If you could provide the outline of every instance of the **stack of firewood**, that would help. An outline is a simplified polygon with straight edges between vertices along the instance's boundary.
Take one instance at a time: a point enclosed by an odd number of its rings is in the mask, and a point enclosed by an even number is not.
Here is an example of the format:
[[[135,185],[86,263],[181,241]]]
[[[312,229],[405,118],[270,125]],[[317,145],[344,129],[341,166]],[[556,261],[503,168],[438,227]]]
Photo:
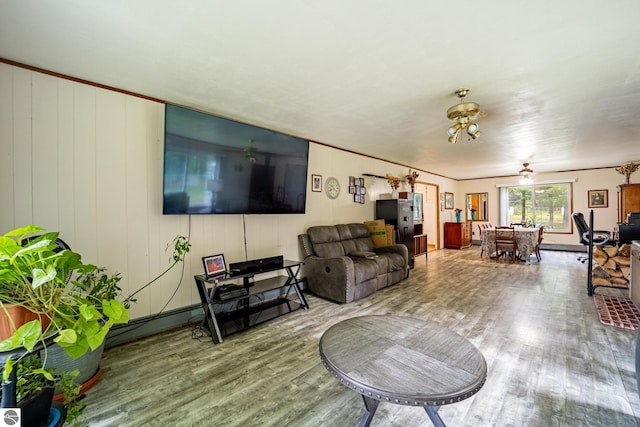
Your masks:
[[[619,247],[606,247],[594,246],[593,254],[592,273],[592,284],[595,286],[628,286],[631,274],[630,245],[624,244]]]

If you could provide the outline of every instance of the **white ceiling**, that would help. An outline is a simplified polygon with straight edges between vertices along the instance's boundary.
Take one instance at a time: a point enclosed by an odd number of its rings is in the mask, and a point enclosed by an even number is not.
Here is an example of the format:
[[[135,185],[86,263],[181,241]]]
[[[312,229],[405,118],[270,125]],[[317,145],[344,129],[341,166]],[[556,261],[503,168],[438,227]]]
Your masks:
[[[0,1],[0,57],[172,102],[457,179],[516,174],[526,160],[536,172],[617,166],[623,162],[640,160],[640,1],[632,0],[603,1],[513,0],[472,1],[386,0],[272,0],[268,1],[66,0]],[[481,137],[473,142],[448,144],[446,109],[459,101],[453,92],[461,86],[472,89],[466,99],[481,104]]]

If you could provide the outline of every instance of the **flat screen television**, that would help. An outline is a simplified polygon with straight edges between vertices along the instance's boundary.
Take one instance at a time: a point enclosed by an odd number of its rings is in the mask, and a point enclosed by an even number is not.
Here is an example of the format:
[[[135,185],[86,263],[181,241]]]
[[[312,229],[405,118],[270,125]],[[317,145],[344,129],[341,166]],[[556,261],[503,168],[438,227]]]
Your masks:
[[[163,214],[298,214],[305,213],[309,142],[303,139],[166,103],[165,110],[165,131],[163,189]]]

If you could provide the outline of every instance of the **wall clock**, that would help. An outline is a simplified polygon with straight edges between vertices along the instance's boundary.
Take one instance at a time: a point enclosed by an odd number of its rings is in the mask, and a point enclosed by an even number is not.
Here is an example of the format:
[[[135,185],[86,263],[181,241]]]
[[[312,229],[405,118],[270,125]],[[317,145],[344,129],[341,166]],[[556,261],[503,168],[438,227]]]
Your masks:
[[[336,199],[338,196],[340,192],[340,185],[338,180],[334,177],[330,177],[326,180],[325,185],[325,192],[328,197],[332,199]]]

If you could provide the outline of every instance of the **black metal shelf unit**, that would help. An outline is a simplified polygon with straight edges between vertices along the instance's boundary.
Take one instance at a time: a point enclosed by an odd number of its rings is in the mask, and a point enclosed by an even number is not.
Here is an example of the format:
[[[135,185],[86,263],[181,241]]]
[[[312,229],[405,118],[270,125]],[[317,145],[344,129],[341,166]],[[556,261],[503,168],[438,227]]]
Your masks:
[[[202,325],[203,329],[210,335],[214,344],[221,343],[224,337],[299,309],[308,309],[308,305],[300,287],[300,282],[297,277],[303,262],[287,260],[283,259],[281,263],[271,264],[257,270],[253,268],[247,272],[238,271],[233,274],[229,273],[214,277],[208,278],[204,275],[198,275],[194,277],[205,315]],[[256,280],[256,275],[279,271],[284,270],[287,274]],[[234,292],[231,297],[219,291],[225,286],[225,292]],[[251,265],[258,265],[260,260],[253,260]],[[242,289],[246,291],[237,292]]]

